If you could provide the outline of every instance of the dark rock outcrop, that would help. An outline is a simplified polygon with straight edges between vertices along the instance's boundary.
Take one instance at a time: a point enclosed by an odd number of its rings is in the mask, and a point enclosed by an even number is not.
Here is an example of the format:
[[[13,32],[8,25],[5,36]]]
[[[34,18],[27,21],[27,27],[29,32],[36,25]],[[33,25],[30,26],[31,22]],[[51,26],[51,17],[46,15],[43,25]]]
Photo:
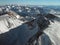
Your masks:
[[[37,20],[38,25],[40,28],[41,29],[45,29],[47,26],[48,28],[48,26],[50,23],[48,19],[42,15],[40,13],[40,15]]]

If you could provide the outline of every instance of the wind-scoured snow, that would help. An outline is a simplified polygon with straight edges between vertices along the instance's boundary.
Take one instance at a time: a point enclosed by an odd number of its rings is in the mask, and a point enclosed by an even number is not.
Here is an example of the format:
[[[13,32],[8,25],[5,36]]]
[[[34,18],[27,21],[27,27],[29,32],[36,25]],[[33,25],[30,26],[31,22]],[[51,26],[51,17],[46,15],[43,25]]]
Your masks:
[[[0,34],[3,33],[7,32],[11,29],[23,24],[24,22],[17,19],[14,19],[14,17],[10,17],[7,13],[6,15],[0,16]]]
[[[44,32],[47,36],[48,35],[52,43],[52,45],[60,45],[59,42],[60,44],[60,22],[55,20],[54,19],[54,23],[50,22],[52,24],[50,25],[49,26],[46,30],[45,28]],[[60,16],[58,15],[57,15],[58,17]],[[57,19],[57,18],[56,17],[56,19]],[[59,20],[60,20],[60,19],[59,18]]]

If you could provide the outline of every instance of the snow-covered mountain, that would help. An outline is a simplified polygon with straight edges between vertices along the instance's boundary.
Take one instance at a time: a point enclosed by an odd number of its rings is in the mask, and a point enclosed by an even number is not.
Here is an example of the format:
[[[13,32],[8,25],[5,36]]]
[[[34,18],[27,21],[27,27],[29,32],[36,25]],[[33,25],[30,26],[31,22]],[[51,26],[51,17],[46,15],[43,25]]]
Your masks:
[[[5,8],[1,8],[0,11],[0,12],[4,12],[1,14],[0,15],[0,45],[59,45],[60,41],[60,40],[59,36],[60,38],[59,34],[60,34],[59,32],[60,28],[59,29],[60,25],[60,16],[55,14],[58,12],[54,13],[56,11],[53,9],[41,7],[33,7],[29,6],[31,7],[27,6],[18,6],[12,5],[10,6],[5,6]]]

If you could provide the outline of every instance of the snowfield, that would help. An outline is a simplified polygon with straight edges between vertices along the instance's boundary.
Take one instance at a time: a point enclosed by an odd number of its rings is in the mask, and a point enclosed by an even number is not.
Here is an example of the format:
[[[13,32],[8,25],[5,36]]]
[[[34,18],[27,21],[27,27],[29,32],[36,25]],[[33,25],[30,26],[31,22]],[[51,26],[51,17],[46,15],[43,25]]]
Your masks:
[[[52,45],[60,45],[60,21],[58,21],[54,20],[54,23],[50,22],[52,24],[50,25],[49,26],[46,30],[45,28],[44,32],[47,36],[48,35],[52,43]],[[60,15],[56,15],[59,17],[60,19]],[[58,20],[60,20],[59,18]],[[57,19],[57,18],[56,17],[56,19]]]
[[[23,24],[24,22],[14,18],[15,17],[11,17],[7,14],[6,14],[2,16],[0,16],[0,34],[7,32],[11,29],[15,28]]]

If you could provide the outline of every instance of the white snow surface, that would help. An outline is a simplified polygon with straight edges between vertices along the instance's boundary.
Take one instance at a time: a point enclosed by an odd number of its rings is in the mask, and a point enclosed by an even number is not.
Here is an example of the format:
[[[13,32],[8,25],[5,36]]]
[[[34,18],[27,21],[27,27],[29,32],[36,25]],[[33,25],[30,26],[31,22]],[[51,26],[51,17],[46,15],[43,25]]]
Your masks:
[[[14,18],[15,17],[11,17],[7,14],[6,14],[2,16],[0,16],[0,34],[3,33],[10,31],[9,30],[14,28],[18,26],[23,24],[24,22]],[[10,28],[9,26],[10,24]]]
[[[50,25],[49,26],[46,30],[45,28],[44,32],[47,36],[48,35],[52,43],[52,45],[60,45],[60,22],[55,20],[54,23],[50,22],[52,24]],[[58,17],[60,17],[59,14]],[[60,19],[59,18],[59,20],[60,20]]]

